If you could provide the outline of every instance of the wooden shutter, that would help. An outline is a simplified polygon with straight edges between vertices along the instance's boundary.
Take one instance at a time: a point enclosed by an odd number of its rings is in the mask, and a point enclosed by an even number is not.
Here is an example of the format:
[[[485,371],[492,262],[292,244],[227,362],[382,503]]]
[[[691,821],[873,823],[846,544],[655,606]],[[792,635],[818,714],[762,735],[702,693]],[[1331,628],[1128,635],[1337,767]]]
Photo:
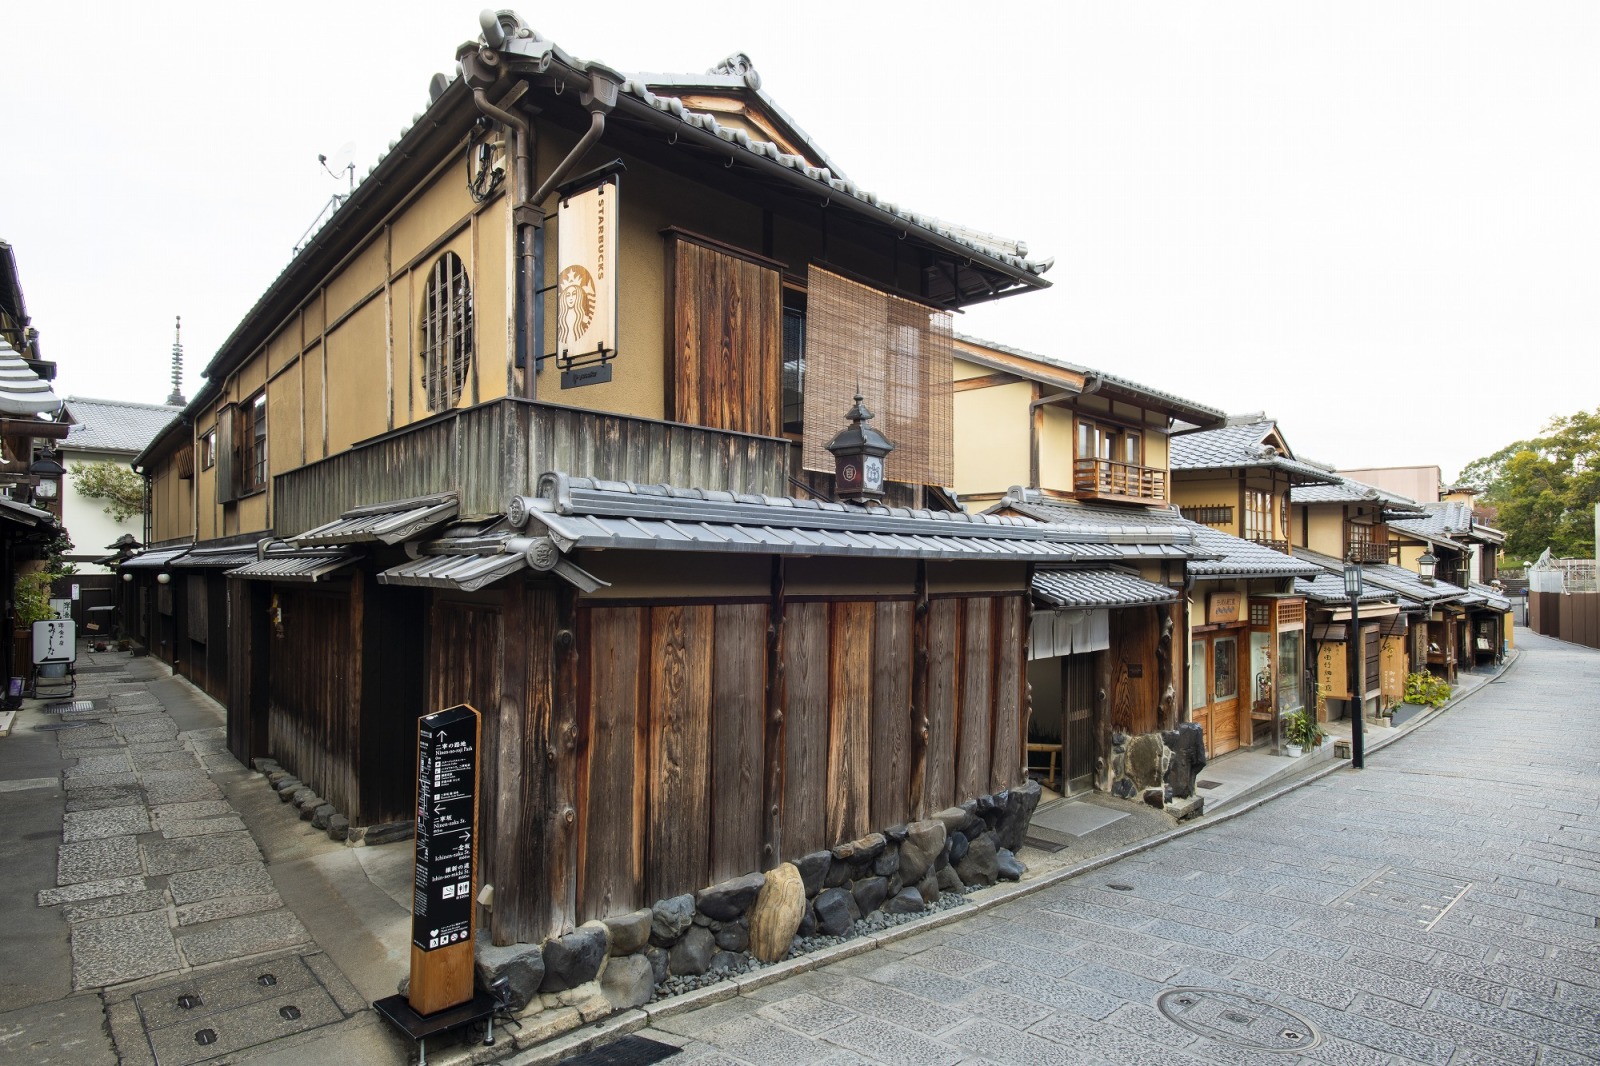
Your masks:
[[[230,404],[222,407],[218,412],[215,469],[216,498],[219,503],[237,499],[237,482],[235,452],[235,406]]]
[[[776,436],[781,429],[782,287],[778,264],[730,253],[672,234],[669,238],[670,279],[669,308],[673,349],[670,357],[672,393],[668,407],[674,420],[707,427]]]

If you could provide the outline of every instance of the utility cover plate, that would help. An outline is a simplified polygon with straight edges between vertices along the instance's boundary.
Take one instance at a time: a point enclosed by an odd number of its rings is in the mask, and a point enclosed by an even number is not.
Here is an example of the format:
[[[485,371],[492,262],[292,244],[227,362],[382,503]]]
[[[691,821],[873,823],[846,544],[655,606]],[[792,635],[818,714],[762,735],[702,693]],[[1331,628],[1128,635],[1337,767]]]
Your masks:
[[[299,956],[287,956],[191,975],[185,979],[136,994],[133,998],[159,1066],[190,1066],[269,1041],[343,1020],[346,1015]]]
[[[1204,1037],[1266,1052],[1299,1054],[1318,1046],[1323,1038],[1309,1020],[1281,1006],[1228,991],[1197,987],[1179,987],[1162,992],[1155,1001],[1159,1011],[1171,1021]]]
[[[613,1043],[573,1057],[561,1060],[558,1066],[648,1066],[680,1053],[682,1049],[674,1046],[631,1034]]]

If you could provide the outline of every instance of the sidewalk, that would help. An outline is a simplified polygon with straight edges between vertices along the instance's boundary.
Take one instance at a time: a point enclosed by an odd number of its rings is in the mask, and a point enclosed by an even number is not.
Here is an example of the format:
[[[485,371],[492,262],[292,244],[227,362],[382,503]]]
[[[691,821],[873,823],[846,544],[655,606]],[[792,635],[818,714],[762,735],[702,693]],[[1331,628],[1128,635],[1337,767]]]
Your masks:
[[[0,746],[0,790],[13,830],[0,845],[0,884],[5,887],[9,918],[0,934],[0,1063],[136,1063],[164,1066],[208,1062],[405,1064],[416,1052],[369,1009],[408,972],[412,843],[354,847],[331,840],[225,750],[222,708],[155,660],[103,652],[82,657],[77,701],[69,705],[27,701]],[[1178,827],[1163,811],[1094,794],[1041,806],[1021,857],[1029,869],[1022,882],[979,891],[966,906],[747,976],[762,984],[969,915],[1224,818],[1343,766],[1328,745],[1294,760],[1250,750],[1211,762],[1199,775],[1206,815]],[[730,981],[619,1016],[543,1047],[523,1048],[531,1034],[510,1033],[492,1050],[458,1037],[431,1041],[428,1058],[441,1066],[517,1054],[517,1062],[542,1063],[670,1014],[741,992]],[[1442,713],[1436,710],[1368,737],[1374,752]],[[1448,708],[1495,677],[1467,675]]]

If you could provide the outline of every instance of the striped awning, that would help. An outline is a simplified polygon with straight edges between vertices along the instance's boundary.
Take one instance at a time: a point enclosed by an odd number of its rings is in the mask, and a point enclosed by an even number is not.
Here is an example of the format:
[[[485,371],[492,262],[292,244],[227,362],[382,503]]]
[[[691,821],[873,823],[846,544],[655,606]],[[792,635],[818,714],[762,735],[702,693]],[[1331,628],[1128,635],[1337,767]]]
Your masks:
[[[415,538],[427,530],[451,520],[459,512],[459,497],[455,492],[392,501],[355,508],[342,513],[341,518],[288,538],[288,542],[299,547],[378,542],[391,545]]]
[[[178,547],[148,550],[132,557],[120,565],[122,570],[153,570],[164,569],[172,565],[174,561],[190,550],[190,544]]]
[[[223,568],[230,569],[255,562],[259,556],[255,545],[236,545],[223,547],[195,548],[173,561],[170,565],[176,568]]]
[[[317,550],[269,548],[264,556],[249,564],[227,572],[230,577],[258,580],[310,583],[325,579],[357,561],[361,557],[357,552]]]
[[[0,413],[11,415],[31,415],[56,411],[62,402],[54,394],[48,382],[41,378],[4,338],[0,336]]]

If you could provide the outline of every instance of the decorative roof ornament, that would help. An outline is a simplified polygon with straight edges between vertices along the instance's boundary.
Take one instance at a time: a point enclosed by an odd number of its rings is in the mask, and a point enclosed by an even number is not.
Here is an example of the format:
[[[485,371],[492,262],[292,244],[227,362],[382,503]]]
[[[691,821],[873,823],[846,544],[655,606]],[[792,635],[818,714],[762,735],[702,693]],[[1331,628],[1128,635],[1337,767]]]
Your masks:
[[[171,378],[173,388],[165,403],[170,406],[185,406],[187,401],[181,390],[181,383],[183,360],[183,349],[181,341],[181,316],[175,316],[175,336],[172,348],[172,365]]]
[[[761,79],[750,57],[742,52],[736,52],[731,54],[706,73],[708,74],[730,76],[742,78],[747,86],[753,90],[759,90],[761,86]]]

